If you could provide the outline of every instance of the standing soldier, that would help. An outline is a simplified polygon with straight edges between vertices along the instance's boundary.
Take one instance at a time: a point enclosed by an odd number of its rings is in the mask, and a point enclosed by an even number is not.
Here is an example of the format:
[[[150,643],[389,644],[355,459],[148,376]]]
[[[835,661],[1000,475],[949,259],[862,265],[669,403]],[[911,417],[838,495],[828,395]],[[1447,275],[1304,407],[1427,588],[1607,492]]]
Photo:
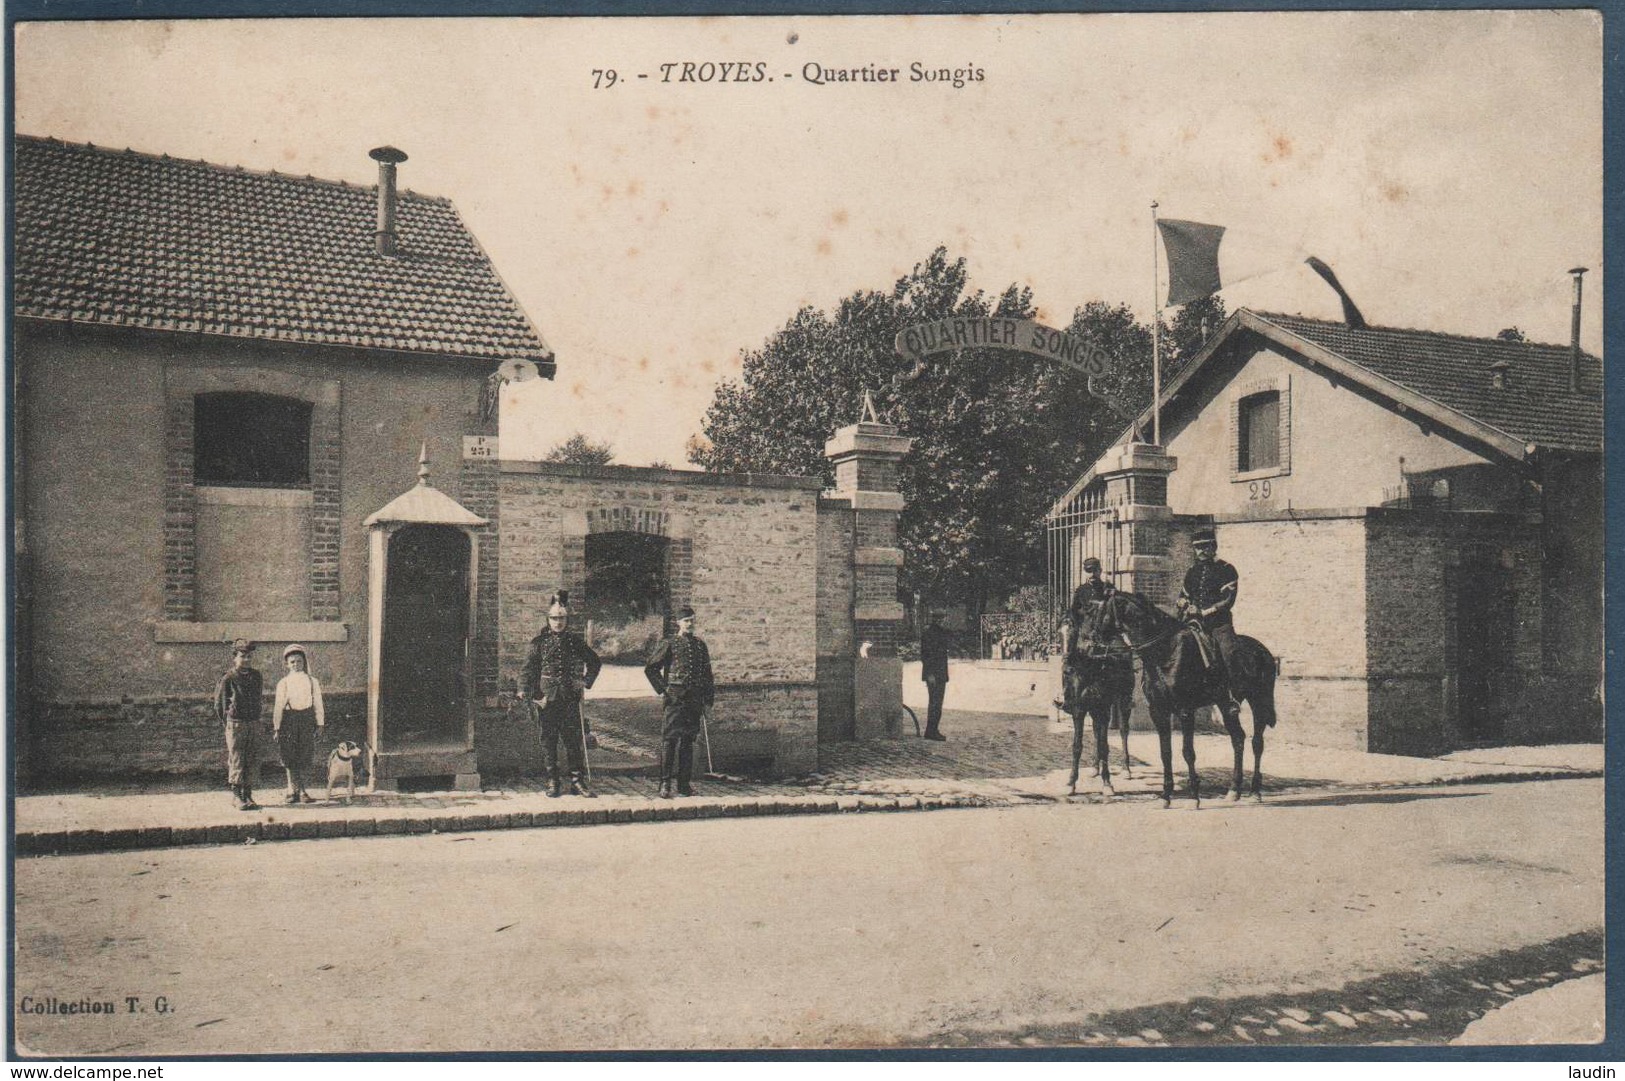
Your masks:
[[[261,717],[263,689],[262,676],[250,663],[255,644],[244,637],[233,641],[231,667],[217,682],[214,706],[216,716],[223,726],[227,761],[228,783],[233,793],[235,807],[247,811],[256,810],[260,807],[253,799],[253,772],[257,767],[255,728]]]
[[[691,779],[694,738],[701,730],[704,713],[714,702],[714,679],[708,647],[694,632],[695,612],[686,604],[677,612],[678,634],[663,641],[644,669],[653,689],[664,698],[660,798],[672,798],[673,772],[676,776],[676,795],[692,796]]]
[[[557,743],[563,740],[569,765],[571,793],[588,797],[594,796],[583,777],[585,758],[585,737],[580,706],[585,689],[592,686],[600,671],[601,661],[582,636],[566,629],[569,614],[566,590],[554,594],[548,612],[548,626],[532,640],[521,681],[519,697],[532,699],[539,709],[540,732],[545,764],[550,777],[550,797],[559,797],[562,792]]]
[[[1215,643],[1222,658],[1227,677],[1231,679],[1232,665],[1236,642],[1232,612],[1238,594],[1239,576],[1233,565],[1216,557],[1217,545],[1214,529],[1200,529],[1193,536],[1195,562],[1186,574],[1178,602],[1179,615],[1195,622]]]
[[[934,607],[929,611],[928,622],[920,637],[921,677],[927,686],[928,694],[927,722],[922,738],[938,741],[946,741],[939,729],[945,697],[946,684],[949,680],[949,636],[942,624],[942,611]]]

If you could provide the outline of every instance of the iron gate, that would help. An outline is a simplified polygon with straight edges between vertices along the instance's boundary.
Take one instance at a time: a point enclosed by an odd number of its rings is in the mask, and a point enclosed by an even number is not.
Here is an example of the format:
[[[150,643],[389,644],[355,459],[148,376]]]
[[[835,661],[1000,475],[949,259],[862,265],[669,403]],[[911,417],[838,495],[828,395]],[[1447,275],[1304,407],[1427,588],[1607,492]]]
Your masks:
[[[1120,523],[1117,508],[1105,505],[1105,484],[1097,483],[1088,487],[1050,513],[1046,518],[1048,586],[1052,626],[1060,622],[1075,588],[1085,580],[1083,562],[1091,556],[1100,560],[1104,580],[1113,584],[1120,569]]]

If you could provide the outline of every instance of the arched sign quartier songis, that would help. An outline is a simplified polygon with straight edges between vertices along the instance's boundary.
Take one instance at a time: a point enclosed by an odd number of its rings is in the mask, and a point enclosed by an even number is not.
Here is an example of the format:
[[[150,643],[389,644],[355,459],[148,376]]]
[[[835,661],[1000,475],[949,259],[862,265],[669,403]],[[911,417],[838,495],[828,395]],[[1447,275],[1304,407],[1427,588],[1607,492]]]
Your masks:
[[[966,348],[999,348],[1016,350],[1048,358],[1091,376],[1105,375],[1109,357],[1096,343],[1032,321],[1005,317],[979,318],[946,318],[906,328],[897,334],[894,347],[902,355],[916,360],[939,353]]]

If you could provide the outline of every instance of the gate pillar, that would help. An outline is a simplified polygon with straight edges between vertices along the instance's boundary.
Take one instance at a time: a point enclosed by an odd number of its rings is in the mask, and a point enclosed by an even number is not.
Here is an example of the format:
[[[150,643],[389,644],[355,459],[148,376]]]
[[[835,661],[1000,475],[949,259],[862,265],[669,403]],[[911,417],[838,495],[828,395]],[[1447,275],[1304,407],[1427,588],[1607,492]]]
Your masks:
[[[858,655],[854,660],[853,683],[854,735],[857,739],[895,737],[901,734],[902,694],[902,665],[897,653],[898,632],[905,611],[897,598],[897,572],[903,561],[897,535],[898,519],[904,504],[898,481],[899,463],[913,443],[894,425],[868,420],[837,430],[825,446],[825,456],[835,464],[836,487],[832,495],[850,503],[854,517],[853,581],[853,616]]]
[[[1177,595],[1176,574],[1169,553],[1173,513],[1168,504],[1168,476],[1178,465],[1162,446],[1133,442],[1112,447],[1096,466],[1096,474],[1105,484],[1105,504],[1114,509],[1123,535],[1120,550],[1124,556],[1114,584],[1121,589],[1140,593],[1159,605],[1171,606]]]

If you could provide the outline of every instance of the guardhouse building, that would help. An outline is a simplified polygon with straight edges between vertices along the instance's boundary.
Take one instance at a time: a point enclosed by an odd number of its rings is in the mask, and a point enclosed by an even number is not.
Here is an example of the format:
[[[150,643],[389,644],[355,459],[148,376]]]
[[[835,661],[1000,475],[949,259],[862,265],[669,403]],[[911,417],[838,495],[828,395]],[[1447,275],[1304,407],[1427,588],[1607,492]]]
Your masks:
[[[1242,309],[1230,317],[1164,392],[1161,447],[1133,442],[1127,433],[1051,508],[1051,572],[1058,592],[1077,579],[1082,558],[1096,554],[1123,585],[1171,606],[1190,558],[1189,536],[1200,525],[1216,528],[1220,552],[1241,574],[1236,630],[1259,639],[1282,660],[1277,694],[1282,738],[1389,753],[1437,753],[1477,744],[1600,738],[1602,729],[1603,374],[1601,361],[1577,347],[1346,324]]]
[[[449,201],[395,188],[401,151],[379,147],[377,188],[27,137],[15,141],[15,490],[18,600],[16,748],[23,776],[218,769],[220,735],[209,714],[208,690],[226,660],[221,644],[241,635],[263,644],[256,663],[275,679],[282,643],[303,642],[316,654],[328,696],[329,738],[364,738],[369,674],[369,531],[363,521],[415,486],[421,450],[442,466],[433,479],[449,502],[458,499],[464,437],[496,434],[496,411],[484,400],[488,377],[505,359],[524,358],[551,376],[553,356]]]

